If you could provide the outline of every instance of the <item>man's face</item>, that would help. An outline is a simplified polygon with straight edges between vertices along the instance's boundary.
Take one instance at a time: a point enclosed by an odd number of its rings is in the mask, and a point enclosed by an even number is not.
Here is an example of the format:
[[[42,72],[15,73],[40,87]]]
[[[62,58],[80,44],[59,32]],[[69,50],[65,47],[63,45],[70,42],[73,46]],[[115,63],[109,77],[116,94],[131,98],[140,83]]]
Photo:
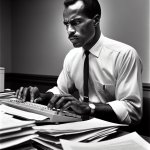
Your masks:
[[[92,44],[94,39],[95,33],[95,29],[94,25],[93,20],[89,18],[85,15],[83,11],[84,7],[84,5],[82,1],[77,1],[76,3],[72,5],[65,9],[63,14],[64,20],[64,24],[65,24],[68,35],[68,37],[74,46],[75,47],[82,47],[87,48],[91,47],[91,42]]]

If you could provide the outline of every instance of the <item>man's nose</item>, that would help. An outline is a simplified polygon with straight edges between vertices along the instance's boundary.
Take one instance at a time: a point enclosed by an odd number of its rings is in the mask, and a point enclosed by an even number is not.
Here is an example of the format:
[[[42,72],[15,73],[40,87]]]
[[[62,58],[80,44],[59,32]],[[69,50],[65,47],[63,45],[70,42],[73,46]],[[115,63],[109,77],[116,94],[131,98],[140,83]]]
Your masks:
[[[75,28],[70,25],[68,25],[67,31],[68,35],[71,35],[75,33]]]

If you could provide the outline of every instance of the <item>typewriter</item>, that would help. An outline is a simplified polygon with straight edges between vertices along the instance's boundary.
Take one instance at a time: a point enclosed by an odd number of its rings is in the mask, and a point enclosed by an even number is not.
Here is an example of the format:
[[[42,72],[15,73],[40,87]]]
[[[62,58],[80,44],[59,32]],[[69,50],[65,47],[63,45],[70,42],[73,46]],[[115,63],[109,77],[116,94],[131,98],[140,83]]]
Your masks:
[[[27,102],[22,102],[22,101],[15,98],[10,98],[12,99],[6,99],[1,102],[1,103],[11,107],[15,108],[29,112],[35,113],[38,114],[43,115],[49,118],[49,122],[69,122],[82,121],[81,116],[78,115],[67,111],[62,112],[58,110],[54,109],[49,109],[47,106],[35,103],[29,102],[25,101]]]

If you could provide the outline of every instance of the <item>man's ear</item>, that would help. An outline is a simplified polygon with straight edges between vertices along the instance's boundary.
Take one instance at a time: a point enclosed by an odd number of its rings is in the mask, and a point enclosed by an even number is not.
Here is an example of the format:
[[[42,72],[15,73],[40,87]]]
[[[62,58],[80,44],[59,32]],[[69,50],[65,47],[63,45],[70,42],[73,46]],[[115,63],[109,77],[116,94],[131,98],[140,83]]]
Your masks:
[[[95,28],[99,23],[100,21],[100,15],[96,14],[93,18]]]

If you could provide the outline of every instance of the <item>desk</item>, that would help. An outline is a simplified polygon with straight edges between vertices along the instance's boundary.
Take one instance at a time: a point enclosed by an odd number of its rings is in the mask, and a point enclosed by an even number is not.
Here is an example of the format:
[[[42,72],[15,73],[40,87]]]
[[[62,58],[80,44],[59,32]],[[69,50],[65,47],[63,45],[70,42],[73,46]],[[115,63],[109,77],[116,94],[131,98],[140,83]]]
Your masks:
[[[37,145],[35,142],[29,141],[23,144],[18,145],[17,147],[12,147],[8,149],[10,150],[14,149],[12,150],[18,150],[22,149],[22,146],[24,150],[36,150],[36,149],[40,150],[43,148],[37,148],[38,143]],[[119,137],[129,133],[131,132],[128,132],[121,127],[122,128],[119,128],[118,132],[109,136],[103,140],[109,140],[110,139]],[[150,137],[142,136],[142,138],[146,140],[146,141],[150,143]]]

